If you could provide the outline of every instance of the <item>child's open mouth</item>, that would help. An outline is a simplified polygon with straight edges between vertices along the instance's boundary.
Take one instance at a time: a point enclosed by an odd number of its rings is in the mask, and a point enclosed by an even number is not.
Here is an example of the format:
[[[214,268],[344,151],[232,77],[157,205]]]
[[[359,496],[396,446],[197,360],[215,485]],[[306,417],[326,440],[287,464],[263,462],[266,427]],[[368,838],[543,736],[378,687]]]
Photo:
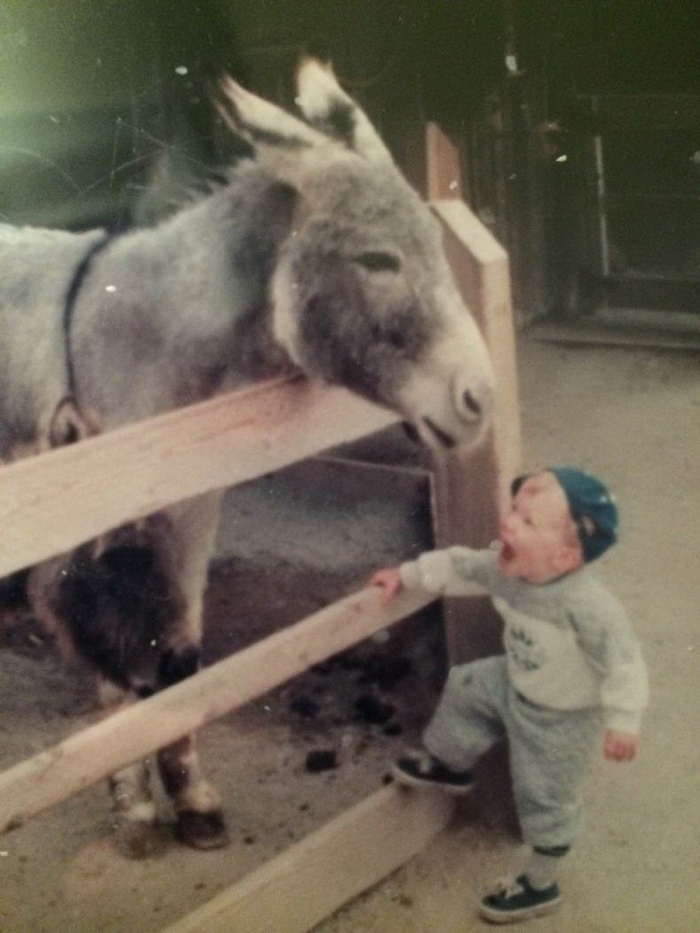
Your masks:
[[[502,540],[501,545],[500,556],[500,560],[505,563],[507,563],[511,561],[515,555],[515,552],[512,546],[507,542]]]

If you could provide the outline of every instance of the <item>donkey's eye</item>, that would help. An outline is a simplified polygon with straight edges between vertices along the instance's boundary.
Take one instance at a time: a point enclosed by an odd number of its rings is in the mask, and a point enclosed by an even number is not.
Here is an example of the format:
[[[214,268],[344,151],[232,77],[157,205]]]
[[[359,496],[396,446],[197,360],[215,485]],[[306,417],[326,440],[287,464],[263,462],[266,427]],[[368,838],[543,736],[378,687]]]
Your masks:
[[[403,332],[396,330],[391,330],[386,335],[386,342],[396,349],[403,350],[409,344],[405,334]]]
[[[386,330],[379,325],[374,324],[371,328],[371,335],[374,341],[387,345],[397,350],[401,350],[405,349],[408,343],[407,339],[404,333],[397,329]]]
[[[396,272],[400,271],[401,263],[399,257],[392,253],[381,251],[366,251],[354,257],[355,262],[371,272],[381,272],[383,271]]]

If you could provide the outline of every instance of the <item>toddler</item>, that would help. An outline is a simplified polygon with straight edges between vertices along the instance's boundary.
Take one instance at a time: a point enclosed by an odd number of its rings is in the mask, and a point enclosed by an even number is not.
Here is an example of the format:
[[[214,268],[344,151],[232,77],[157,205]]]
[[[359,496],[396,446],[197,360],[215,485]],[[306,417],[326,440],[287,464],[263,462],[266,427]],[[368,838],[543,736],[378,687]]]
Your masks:
[[[514,481],[512,509],[502,523],[497,551],[455,547],[423,553],[417,560],[376,572],[369,582],[383,588],[383,602],[389,602],[404,586],[450,596],[473,594],[475,583],[488,592],[505,623],[504,654],[453,667],[434,715],[423,736],[424,751],[401,758],[393,768],[396,781],[416,787],[439,787],[455,795],[469,792],[473,783],[471,768],[492,744],[507,739],[515,800],[524,839],[533,850],[525,870],[515,879],[502,883],[480,903],[480,915],[496,924],[521,920],[553,911],[561,901],[556,879],[562,860],[580,833],[583,819],[580,791],[592,750],[602,738],[605,758],[627,762],[636,755],[641,716],[648,699],[647,673],[638,643],[622,606],[591,574],[588,565],[617,540],[618,514],[616,504],[601,480],[572,467],[550,468]]]

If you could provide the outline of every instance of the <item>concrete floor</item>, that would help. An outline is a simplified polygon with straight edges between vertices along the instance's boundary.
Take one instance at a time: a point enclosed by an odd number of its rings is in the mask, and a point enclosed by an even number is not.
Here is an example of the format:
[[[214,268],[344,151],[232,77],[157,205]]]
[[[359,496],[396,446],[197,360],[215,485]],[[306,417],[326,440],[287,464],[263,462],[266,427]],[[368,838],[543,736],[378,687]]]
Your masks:
[[[601,560],[599,572],[626,605],[641,640],[650,671],[652,698],[645,720],[641,753],[634,763],[621,765],[599,760],[594,764],[588,787],[588,826],[586,834],[568,859],[561,880],[564,902],[558,913],[530,922],[529,927],[545,933],[687,933],[700,930],[700,808],[698,801],[700,745],[697,741],[700,579],[697,561],[700,539],[700,369],[698,355],[641,349],[553,345],[523,336],[519,344],[525,467],[570,462],[605,476],[620,500],[623,524],[620,545]],[[474,912],[479,900],[495,878],[516,869],[525,857],[523,849],[501,833],[457,819],[426,851],[371,892],[319,926],[315,933],[459,933],[485,928]]]

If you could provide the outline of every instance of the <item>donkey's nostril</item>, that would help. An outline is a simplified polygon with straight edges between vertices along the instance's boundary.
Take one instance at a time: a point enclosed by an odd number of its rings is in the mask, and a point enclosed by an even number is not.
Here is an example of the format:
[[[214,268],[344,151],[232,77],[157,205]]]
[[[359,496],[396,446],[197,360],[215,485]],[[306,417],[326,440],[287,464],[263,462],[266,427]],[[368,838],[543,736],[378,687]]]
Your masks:
[[[411,423],[405,420],[402,424],[405,433],[410,440],[415,443],[420,444],[420,436],[415,426]]]
[[[472,393],[470,390],[465,390],[462,397],[465,408],[475,415],[480,415],[482,410],[482,405]]]
[[[462,381],[456,386],[455,403],[462,420],[474,424],[478,423],[485,424],[492,414],[495,399],[493,387],[485,381],[470,379]]]

